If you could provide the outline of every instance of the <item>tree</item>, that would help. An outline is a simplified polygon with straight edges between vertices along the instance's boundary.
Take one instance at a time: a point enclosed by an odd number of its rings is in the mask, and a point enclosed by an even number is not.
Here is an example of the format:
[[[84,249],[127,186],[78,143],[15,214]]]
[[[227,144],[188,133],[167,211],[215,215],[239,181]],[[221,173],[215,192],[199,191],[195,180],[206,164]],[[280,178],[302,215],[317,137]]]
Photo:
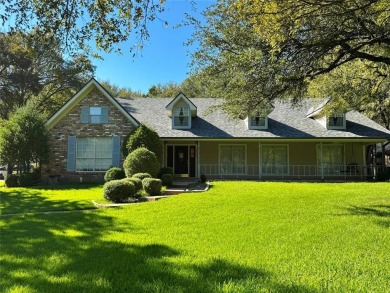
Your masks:
[[[134,132],[130,134],[128,138],[125,139],[122,148],[122,152],[125,157],[130,153],[139,148],[143,147],[154,153],[158,160],[161,161],[163,152],[163,145],[157,133],[152,129],[142,124]]]
[[[356,1],[312,1],[300,0],[294,1],[274,0],[262,1],[258,0],[250,1],[241,0],[237,1],[221,0],[204,12],[206,22],[202,23],[194,19],[189,20],[197,27],[193,38],[200,41],[200,49],[194,53],[194,72],[201,74],[211,85],[211,95],[225,98],[222,108],[234,117],[241,116],[273,103],[277,99],[291,99],[295,103],[308,96],[308,88],[318,77],[328,75],[337,68],[348,66],[352,67],[358,59],[364,61],[367,70],[372,73],[365,75],[377,80],[388,80],[390,61],[390,9],[386,0]],[[377,71],[368,69],[373,67],[382,69]],[[372,95],[373,99],[379,100],[379,97]],[[375,85],[374,81],[369,84]]]
[[[74,0],[63,0],[15,1],[10,0],[6,1],[1,1],[3,7],[0,11],[0,17],[3,27],[9,23],[8,31],[20,30],[29,31],[34,27],[38,27],[40,36],[50,36],[54,39],[60,40],[62,49],[66,49],[73,53],[78,51],[78,49],[87,50],[89,40],[95,40],[97,49],[102,49],[108,52],[113,50],[120,51],[115,45],[128,40],[134,35],[131,40],[141,47],[143,41],[148,38],[148,22],[154,20],[163,9],[164,0],[145,0],[141,1],[137,0],[114,0],[110,1],[100,0],[86,0],[82,1]]]
[[[18,172],[25,173],[29,171],[31,162],[39,165],[47,160],[48,156],[48,136],[44,125],[46,118],[40,111],[30,105],[21,108],[11,115],[9,120],[3,121],[0,130],[0,163],[8,165],[8,173],[12,174],[13,168],[16,164]]]
[[[29,34],[18,32],[6,34],[0,33],[0,118],[7,119],[9,113],[20,107],[24,106],[29,101],[34,103],[37,108],[50,115],[70,97],[92,74],[94,69],[87,57],[81,54],[77,55],[70,59],[65,59],[60,49],[59,44],[53,40],[50,47],[45,45],[45,41],[37,37],[35,30]]]
[[[139,91],[135,91],[133,90],[129,87],[120,87],[119,85],[112,83],[109,81],[100,81],[100,84],[114,97],[126,98],[139,97],[144,97],[144,95]]]

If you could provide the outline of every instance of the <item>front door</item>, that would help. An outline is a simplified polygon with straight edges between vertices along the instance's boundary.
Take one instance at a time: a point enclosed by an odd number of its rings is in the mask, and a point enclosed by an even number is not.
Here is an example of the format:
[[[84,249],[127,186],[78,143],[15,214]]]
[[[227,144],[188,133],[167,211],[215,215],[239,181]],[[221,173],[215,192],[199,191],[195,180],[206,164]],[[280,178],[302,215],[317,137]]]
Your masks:
[[[169,145],[167,148],[167,166],[174,168],[174,175],[178,177],[196,177],[196,146],[178,145]]]

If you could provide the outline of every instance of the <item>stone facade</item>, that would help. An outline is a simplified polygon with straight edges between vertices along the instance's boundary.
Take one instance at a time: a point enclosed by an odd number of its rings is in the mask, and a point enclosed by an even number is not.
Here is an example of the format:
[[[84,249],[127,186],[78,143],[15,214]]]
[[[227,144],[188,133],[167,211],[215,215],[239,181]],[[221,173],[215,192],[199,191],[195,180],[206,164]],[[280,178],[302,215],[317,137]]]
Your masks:
[[[50,152],[49,163],[42,168],[42,181],[48,183],[54,183],[58,181],[66,182],[71,181],[85,182],[90,181],[103,181],[104,172],[67,172],[67,144],[68,136],[85,137],[113,136],[114,135],[120,136],[122,145],[125,138],[135,127],[99,90],[95,88],[74,107],[74,108],[49,130],[49,138]],[[80,119],[82,106],[109,106],[109,119],[107,124],[97,124],[81,123]],[[121,153],[121,165],[124,159]]]

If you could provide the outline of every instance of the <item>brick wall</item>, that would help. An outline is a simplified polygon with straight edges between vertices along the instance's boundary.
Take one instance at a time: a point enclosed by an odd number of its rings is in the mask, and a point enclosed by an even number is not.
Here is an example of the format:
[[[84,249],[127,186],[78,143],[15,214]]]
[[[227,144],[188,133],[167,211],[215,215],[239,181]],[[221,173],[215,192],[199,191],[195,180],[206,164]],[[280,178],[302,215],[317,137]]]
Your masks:
[[[94,89],[82,100],[49,131],[49,136],[50,152],[49,163],[42,168],[42,180],[46,183],[53,183],[57,181],[67,182],[72,181],[80,181],[81,177],[83,182],[94,181],[103,181],[104,172],[67,172],[67,142],[68,136],[80,136],[87,137],[110,136],[117,135],[121,137],[121,145],[127,133],[128,135],[134,128],[130,121],[97,89]],[[106,124],[89,124],[80,122],[81,110],[82,106],[109,106],[109,122]],[[121,165],[124,159],[121,153]]]

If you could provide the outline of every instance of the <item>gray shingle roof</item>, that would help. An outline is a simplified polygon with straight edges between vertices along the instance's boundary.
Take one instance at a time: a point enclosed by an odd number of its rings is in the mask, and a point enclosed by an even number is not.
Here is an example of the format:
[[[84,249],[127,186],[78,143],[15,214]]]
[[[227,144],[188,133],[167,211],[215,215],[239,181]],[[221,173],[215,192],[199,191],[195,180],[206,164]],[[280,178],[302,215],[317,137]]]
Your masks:
[[[153,128],[161,138],[272,138],[381,138],[390,139],[390,131],[381,126],[365,116],[355,111],[348,112],[346,116],[347,117],[346,130],[327,130],[319,123],[313,119],[306,116],[309,109],[314,105],[312,100],[305,100],[299,107],[295,107],[288,103],[276,103],[273,111],[269,114],[268,125],[268,129],[264,130],[249,130],[244,120],[229,120],[226,114],[219,109],[207,115],[205,113],[211,106],[220,104],[221,100],[216,99],[196,98],[190,100],[197,106],[197,117],[192,118],[192,128],[187,130],[182,130],[172,129],[172,123],[166,112],[165,107],[173,99],[167,98],[133,98],[127,99],[117,98],[118,102],[132,115],[140,122]]]

